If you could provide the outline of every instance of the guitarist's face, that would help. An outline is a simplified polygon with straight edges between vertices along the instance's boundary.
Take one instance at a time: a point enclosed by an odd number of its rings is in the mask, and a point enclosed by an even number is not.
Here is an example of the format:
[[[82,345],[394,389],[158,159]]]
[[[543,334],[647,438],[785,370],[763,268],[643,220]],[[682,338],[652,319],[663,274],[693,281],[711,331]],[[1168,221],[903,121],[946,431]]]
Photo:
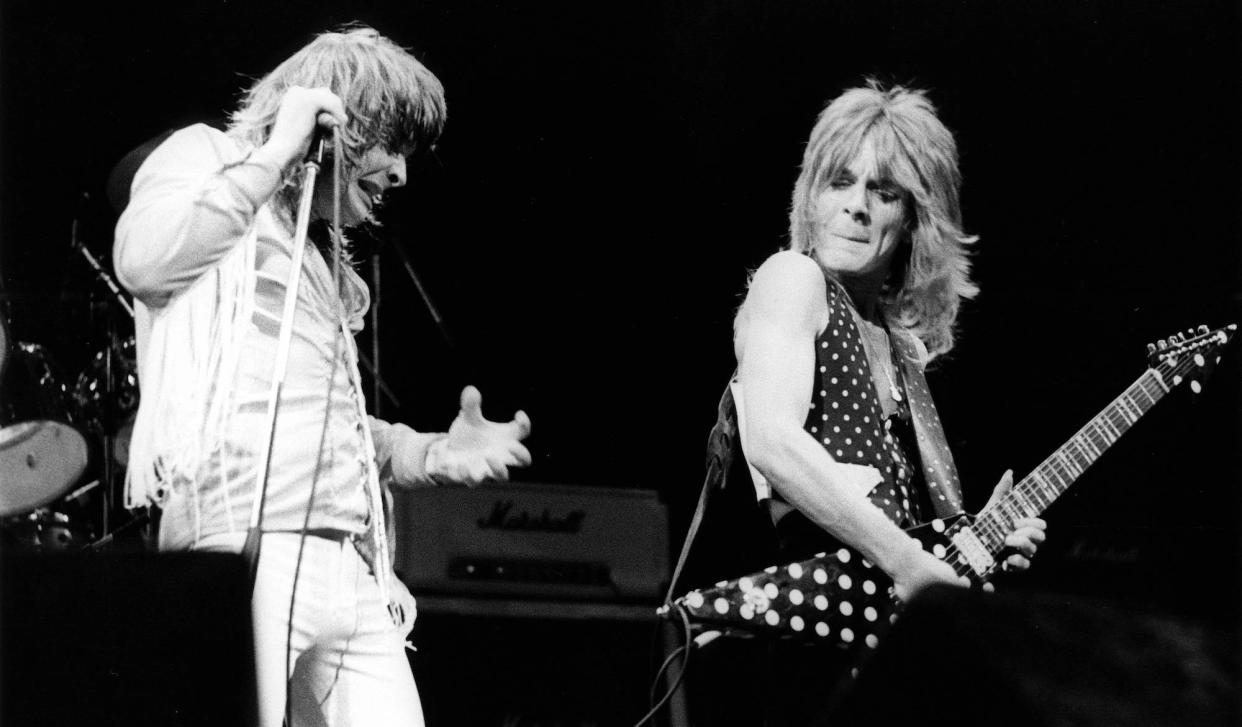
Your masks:
[[[886,277],[891,259],[906,232],[907,192],[890,179],[881,177],[873,143],[865,139],[853,161],[821,181],[818,193],[814,196],[815,248],[814,254],[821,266],[847,277]]]

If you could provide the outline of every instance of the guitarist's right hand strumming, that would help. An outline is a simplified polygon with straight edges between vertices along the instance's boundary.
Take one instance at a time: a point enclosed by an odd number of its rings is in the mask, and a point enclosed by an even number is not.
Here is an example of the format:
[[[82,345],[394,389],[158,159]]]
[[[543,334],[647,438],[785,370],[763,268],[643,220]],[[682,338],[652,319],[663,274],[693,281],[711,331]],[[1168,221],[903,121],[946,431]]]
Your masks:
[[[939,583],[967,587],[971,584],[968,578],[957,575],[947,563],[927,552],[917,540],[910,538],[912,547],[909,553],[895,564],[894,570],[888,574],[894,580],[893,593],[899,601],[906,602],[921,589]],[[1046,522],[1040,518],[1016,518],[1011,524],[1012,530],[1004,539],[1006,549],[1010,551],[1005,560],[1006,570],[1021,571],[1029,568],[1031,559],[1046,538]],[[986,512],[1003,499],[1013,486],[1013,473],[1011,469],[1004,474],[981,512]],[[994,590],[991,583],[983,583],[982,589],[989,592]]]
[[[913,538],[909,538],[910,546],[894,564],[894,570],[888,574],[893,580],[893,594],[900,602],[906,602],[917,593],[926,587],[938,584],[945,584],[968,588],[971,582],[966,577],[957,575],[948,564],[925,551],[920,543]]]

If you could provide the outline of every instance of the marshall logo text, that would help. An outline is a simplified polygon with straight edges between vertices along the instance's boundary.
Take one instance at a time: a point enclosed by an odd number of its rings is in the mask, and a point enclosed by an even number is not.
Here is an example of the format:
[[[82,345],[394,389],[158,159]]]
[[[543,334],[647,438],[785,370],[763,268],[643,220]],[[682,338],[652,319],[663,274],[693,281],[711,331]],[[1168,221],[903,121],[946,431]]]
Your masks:
[[[489,515],[478,519],[477,524],[480,529],[490,529],[553,532],[574,534],[580,532],[586,514],[585,510],[572,510],[562,517],[553,516],[546,507],[539,515],[534,515],[524,510],[513,511],[514,501],[496,501]]]

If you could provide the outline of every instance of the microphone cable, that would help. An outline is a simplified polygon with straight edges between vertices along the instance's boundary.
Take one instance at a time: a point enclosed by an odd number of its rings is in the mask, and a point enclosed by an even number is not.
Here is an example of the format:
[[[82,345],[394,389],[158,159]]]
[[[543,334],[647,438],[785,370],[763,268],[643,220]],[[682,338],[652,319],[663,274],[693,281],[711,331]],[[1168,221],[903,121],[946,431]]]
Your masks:
[[[248,567],[250,589],[253,595],[262,543],[262,528],[276,428],[285,378],[287,374],[293,324],[296,317],[297,294],[300,286],[313,203],[313,195],[324,153],[323,129],[332,124],[335,139],[336,128],[329,113],[321,112],[316,118],[316,124],[306,156],[302,163],[303,175],[301,182],[302,188],[295,220],[289,272],[285,289],[271,384],[268,395],[265,432],[260,458],[261,468],[256,478],[255,491],[247,533],[242,552]],[[334,223],[339,226],[339,202],[334,202]]]
[[[322,461],[332,406],[332,394],[340,356],[341,336],[341,326],[334,326],[332,365],[327,380],[327,390],[315,465],[301,529],[290,594],[286,632],[286,644],[284,660],[285,714],[285,727],[293,727],[293,715],[291,679],[293,670],[290,664],[292,652],[292,635],[296,596],[310,520],[322,466]],[[333,217],[331,230],[333,259],[332,270],[337,305],[339,313],[341,282],[341,268],[340,184],[342,175],[342,145],[339,126],[333,126]],[[313,139],[312,144],[322,144],[322,139]],[[321,148],[317,156],[322,157]]]

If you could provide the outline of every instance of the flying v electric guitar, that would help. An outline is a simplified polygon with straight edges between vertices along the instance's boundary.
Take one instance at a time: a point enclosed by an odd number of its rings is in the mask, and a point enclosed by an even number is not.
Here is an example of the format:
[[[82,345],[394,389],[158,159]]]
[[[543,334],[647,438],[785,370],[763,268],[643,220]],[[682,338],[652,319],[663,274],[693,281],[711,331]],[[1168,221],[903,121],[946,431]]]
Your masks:
[[[1150,367],[1117,398],[997,502],[977,516],[962,514],[929,522],[907,531],[932,553],[951,565],[957,574],[977,584],[987,582],[1000,566],[1004,540],[1014,519],[1037,516],[1056,500],[1080,475],[1168,392],[1186,381],[1197,394],[1202,384],[1195,376],[1219,360],[1218,350],[1232,338],[1236,324],[1210,331],[1205,327],[1148,345]],[[848,547],[807,560],[776,566],[704,589],[693,590],[660,610],[666,615],[674,608],[704,627],[875,648],[879,635],[897,616],[901,605],[892,592],[892,580]]]

